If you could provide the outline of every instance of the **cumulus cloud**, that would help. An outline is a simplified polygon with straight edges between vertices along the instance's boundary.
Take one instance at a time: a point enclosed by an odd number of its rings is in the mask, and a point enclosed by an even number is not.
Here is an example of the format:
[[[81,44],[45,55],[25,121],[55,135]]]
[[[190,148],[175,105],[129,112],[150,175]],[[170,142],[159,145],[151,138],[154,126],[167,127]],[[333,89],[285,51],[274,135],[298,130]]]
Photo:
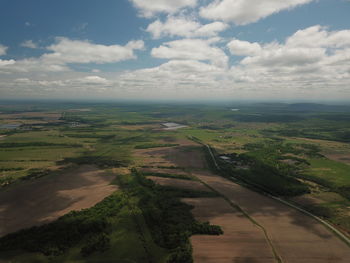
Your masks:
[[[350,99],[349,81],[350,77],[350,30],[333,31],[317,25],[297,31],[282,42],[258,43],[234,39],[227,44],[228,49],[236,56],[231,59],[236,60],[232,67],[228,67],[228,57],[218,45],[223,43],[216,38],[210,39],[185,39],[167,42],[152,50],[152,56],[159,58],[168,59],[168,61],[156,67],[116,73],[95,72],[74,72],[70,71],[52,72],[45,71],[35,74],[31,71],[10,75],[2,74],[0,84],[1,94],[8,97],[12,94],[31,95],[53,97],[65,97],[68,91],[71,97],[89,96],[93,98],[181,98],[246,98],[250,99],[261,98],[335,98]],[[70,59],[61,64],[51,64],[58,66],[65,67]],[[137,43],[133,42],[129,46],[142,48]],[[27,70],[33,61],[27,60]],[[13,67],[18,63],[25,63],[16,61]],[[42,66],[47,68],[50,64]]]
[[[228,43],[228,47],[234,55],[244,56],[231,68],[220,67],[220,63],[213,63],[213,59],[209,59],[210,55],[205,58],[196,53],[196,46],[200,50],[203,43],[211,48],[218,48],[213,46],[216,42],[209,43],[204,40],[193,39],[173,41],[164,44],[160,47],[153,50],[153,56],[172,59],[158,67],[129,72],[119,76],[117,82],[120,87],[128,87],[137,93],[160,94],[156,96],[165,96],[171,93],[175,96],[179,94],[195,96],[202,96],[219,97],[232,96],[236,98],[300,98],[311,97],[320,99],[326,97],[339,98],[350,97],[350,92],[345,92],[348,88],[350,76],[350,31],[346,30],[338,31],[330,31],[320,26],[316,26],[297,31],[283,42],[257,43],[234,39]],[[200,51],[201,54],[208,54],[208,51]],[[183,45],[184,49],[180,49]]]
[[[77,63],[95,63],[99,64],[104,63],[112,63],[136,58],[133,50],[139,50],[144,48],[144,41],[130,41],[127,45],[123,46],[117,45],[109,45],[111,46],[96,44],[92,43],[88,41],[72,40],[65,38],[57,38],[57,42],[46,48],[53,53],[48,53],[43,55],[42,59],[46,60],[51,61],[58,64]]]
[[[270,66],[271,67],[276,66],[293,67],[309,65],[320,63],[333,58],[336,54],[343,53],[345,59],[350,47],[350,30],[333,31],[327,31],[327,29],[318,25],[297,31],[297,32],[288,38],[284,44],[277,43],[275,42],[266,44],[262,46],[256,43],[243,42],[245,46],[256,50],[250,54],[246,53],[247,56],[240,63],[246,65],[250,64]],[[235,43],[239,43],[243,41],[238,42],[234,40]],[[232,42],[228,43],[232,47]],[[233,48],[237,48],[234,43]]]
[[[202,40],[204,39],[183,39],[164,43],[164,44],[157,48],[153,48],[151,53],[155,58],[174,59],[208,61],[217,66],[222,67],[226,67],[228,62],[228,58],[226,54],[219,48],[213,45],[213,40],[215,43],[216,39]]]
[[[5,46],[0,44],[0,56],[3,55],[5,55],[8,48]]]
[[[220,20],[228,22],[233,22],[238,25],[244,25],[255,22],[261,19],[278,12],[294,8],[294,7],[312,2],[314,0],[263,0],[265,1],[257,0],[216,0],[208,5],[200,9],[200,15],[204,18],[215,20]]]
[[[328,28],[317,25],[301,30],[297,31],[297,32],[287,39],[286,43],[288,46],[301,47],[310,47],[308,48],[317,47],[326,47],[337,48],[350,47],[350,30],[343,30],[331,32],[327,31]]]
[[[334,31],[327,31],[327,29],[320,26],[316,26],[297,31],[283,43],[274,42],[260,45],[260,51],[248,55],[241,60],[238,65],[231,67],[230,74],[235,82],[241,85],[258,87],[269,91],[269,93],[274,92],[280,96],[284,96],[287,94],[296,94],[299,96],[327,96],[339,96],[344,95],[344,91],[349,84],[350,74],[350,30]],[[342,38],[341,44],[337,41]]]
[[[153,38],[159,38],[167,36],[177,36],[189,38],[200,37],[212,37],[225,30],[228,28],[228,25],[222,22],[215,22],[203,25],[198,22],[188,18],[184,17],[177,17],[169,16],[165,22],[161,22],[160,20],[156,20],[147,27],[146,31],[152,34]]]
[[[174,13],[186,7],[192,7],[196,6],[198,0],[146,0],[128,0],[132,2],[134,6],[138,9],[141,15],[147,17],[151,17],[157,13]]]
[[[22,48],[23,47],[34,49],[37,49],[38,47],[38,45],[31,40],[27,40],[22,43],[21,44]]]
[[[89,84],[93,85],[98,84],[108,85],[110,83],[107,79],[97,76],[86,76],[86,77],[79,79],[78,78],[78,82],[80,82],[84,84]]]
[[[258,54],[261,50],[261,47],[259,43],[251,43],[247,41],[243,41],[236,39],[234,39],[228,43],[227,46],[232,54],[238,56],[249,56]]]
[[[14,61],[7,61],[0,63],[9,67],[2,67],[9,72],[53,72],[70,71],[69,64],[75,63],[76,64],[81,64],[94,63],[98,64],[113,63],[137,58],[134,51],[144,49],[144,41],[131,41],[124,46],[118,45],[105,45],[95,44],[88,41],[74,40],[66,38],[56,38],[56,42],[45,49],[49,52],[37,58],[31,58],[19,60],[14,63]]]
[[[0,67],[2,67],[15,64],[15,60],[1,60],[0,58]]]

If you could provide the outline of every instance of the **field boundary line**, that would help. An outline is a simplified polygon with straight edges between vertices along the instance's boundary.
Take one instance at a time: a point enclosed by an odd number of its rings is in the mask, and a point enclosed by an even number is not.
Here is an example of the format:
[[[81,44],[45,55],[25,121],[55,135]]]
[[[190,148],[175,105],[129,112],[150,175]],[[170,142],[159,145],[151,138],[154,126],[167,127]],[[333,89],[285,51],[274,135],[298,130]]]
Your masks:
[[[350,240],[347,236],[337,229],[331,225],[331,224],[317,216],[311,213],[300,207],[280,198],[267,194],[265,195],[286,205],[295,209],[313,218],[321,223],[327,228],[333,232],[339,238],[350,247]]]
[[[298,206],[289,202],[285,200],[274,196],[262,190],[261,189],[259,185],[248,183],[242,183],[238,180],[235,180],[235,182],[243,187],[247,188],[246,184],[254,186],[259,188],[259,193],[264,195],[283,204],[295,209],[304,214],[309,216],[317,221],[323,225],[329,230],[334,233],[337,237],[350,247],[350,239],[344,234],[329,223],[328,222]],[[213,161],[217,169],[220,171],[221,169],[217,163],[214,155],[209,145],[205,144],[202,145],[205,145],[208,150]]]
[[[233,202],[228,198],[224,195],[211,186],[206,183],[199,178],[198,178],[200,182],[217,194],[222,198],[229,203],[230,206],[243,214],[249,220],[255,225],[263,231],[265,238],[269,245],[275,259],[278,263],[283,263],[283,261],[281,257],[279,255],[276,249],[273,244],[273,243],[269,237],[267,230],[259,223],[246,212],[238,205]]]

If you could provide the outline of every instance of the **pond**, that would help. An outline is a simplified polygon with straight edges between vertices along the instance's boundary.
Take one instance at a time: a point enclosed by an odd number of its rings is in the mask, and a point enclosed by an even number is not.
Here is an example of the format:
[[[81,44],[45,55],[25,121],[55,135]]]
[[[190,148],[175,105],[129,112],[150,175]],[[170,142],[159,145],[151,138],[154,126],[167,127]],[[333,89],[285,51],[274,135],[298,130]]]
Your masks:
[[[163,123],[161,124],[165,127],[164,130],[176,130],[182,128],[189,127],[185,125],[172,122],[166,122],[168,123]]]

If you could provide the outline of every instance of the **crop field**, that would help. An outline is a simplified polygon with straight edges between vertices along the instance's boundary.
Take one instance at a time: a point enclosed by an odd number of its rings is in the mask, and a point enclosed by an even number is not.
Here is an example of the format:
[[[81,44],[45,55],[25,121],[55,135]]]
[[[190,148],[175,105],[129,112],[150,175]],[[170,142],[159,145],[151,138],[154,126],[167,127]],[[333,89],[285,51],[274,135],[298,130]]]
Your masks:
[[[44,177],[31,182],[27,182],[17,187],[11,187],[0,193],[0,216],[2,224],[0,228],[0,236],[36,225],[41,225],[55,220],[71,211],[84,209],[93,206],[118,189],[116,186],[109,183],[114,179],[110,176],[103,176],[103,171],[91,166],[85,165],[77,168],[59,172],[55,175]]]
[[[294,209],[265,196],[266,193],[290,202],[325,220],[346,236],[350,236],[350,123],[350,107],[338,105],[263,103],[258,104],[192,105],[132,103],[27,103],[15,105],[0,104],[0,214],[1,221],[0,262],[108,262],[112,259],[118,262],[162,262],[166,263],[217,262],[347,262],[350,257],[349,248],[338,236],[314,219]],[[163,123],[172,123],[180,128],[168,131]]]

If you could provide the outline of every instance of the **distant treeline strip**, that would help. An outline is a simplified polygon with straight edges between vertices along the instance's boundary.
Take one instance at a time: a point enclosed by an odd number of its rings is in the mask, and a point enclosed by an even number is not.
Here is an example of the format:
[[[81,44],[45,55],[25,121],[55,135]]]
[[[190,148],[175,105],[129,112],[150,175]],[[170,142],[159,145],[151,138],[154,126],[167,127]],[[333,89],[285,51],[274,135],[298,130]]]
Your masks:
[[[153,143],[155,144],[147,144],[137,145],[136,144],[135,149],[146,149],[155,148],[168,147],[172,147],[179,146],[179,144],[159,144]]]
[[[47,146],[62,147],[82,147],[82,145],[80,144],[67,144],[57,143],[39,142],[30,142],[18,143],[12,142],[14,143],[9,142],[7,143],[0,143],[0,148],[11,148],[30,147],[43,147]]]

